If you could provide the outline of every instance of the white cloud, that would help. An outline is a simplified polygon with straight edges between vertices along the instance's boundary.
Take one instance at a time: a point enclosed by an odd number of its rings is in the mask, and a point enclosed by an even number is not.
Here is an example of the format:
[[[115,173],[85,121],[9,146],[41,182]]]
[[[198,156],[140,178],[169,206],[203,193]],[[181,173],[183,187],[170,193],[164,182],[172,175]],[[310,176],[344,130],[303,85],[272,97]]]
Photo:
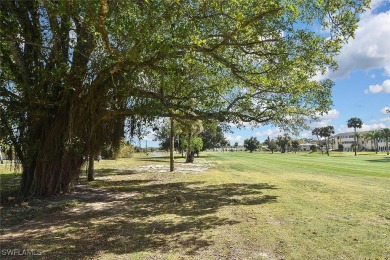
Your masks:
[[[340,114],[338,110],[337,109],[333,109],[329,111],[328,112],[328,113],[321,116],[320,119],[321,120],[333,120],[338,119]]]
[[[264,139],[264,140],[269,136],[271,139],[277,137],[279,135],[283,135],[284,133],[285,132],[277,128],[271,128],[261,132],[256,132],[255,136],[262,140]]]
[[[361,130],[364,131],[369,131],[381,129],[386,127],[385,124],[381,123],[377,124],[375,124],[367,125],[363,124]]]
[[[383,92],[386,93],[390,93],[390,79],[386,79],[381,85],[377,84],[373,85],[370,85],[368,89],[365,90],[365,92],[366,94],[371,93],[375,94]]]
[[[357,129],[357,132],[369,131],[378,130],[384,128],[386,128],[386,125],[382,123],[376,123],[374,124],[363,124],[362,127]],[[348,128],[347,125],[342,125],[338,127],[336,133],[352,132],[355,130],[352,128]]]
[[[230,143],[233,143],[238,142],[239,145],[243,145],[244,139],[243,137],[239,135],[235,136],[234,136],[230,134],[226,135],[225,136],[226,140]]]
[[[348,43],[342,49],[339,56],[336,59],[339,65],[339,69],[333,72],[329,72],[324,76],[331,78],[339,78],[348,76],[353,69],[367,70],[374,69],[384,69],[389,76],[390,74],[390,40],[390,26],[385,26],[390,24],[390,11],[382,13],[374,13],[375,9],[385,2],[383,1],[372,1],[372,9],[362,15],[354,39],[350,39]]]
[[[373,11],[374,11],[380,7],[384,4],[385,4],[385,1],[383,0],[371,0],[370,5],[370,9],[365,12],[362,16],[371,15],[372,15]]]
[[[328,112],[328,113],[321,116],[320,115],[316,115],[319,116],[319,120],[314,122],[310,122],[309,124],[311,128],[321,127],[325,127],[326,126],[331,125],[331,121],[338,119],[340,115],[340,113],[337,109],[333,109],[329,111]]]
[[[385,107],[383,108],[379,111],[383,114],[388,114],[388,112],[386,111],[390,110],[390,107]]]
[[[228,125],[232,128],[240,128],[245,127],[243,128],[251,126],[251,123],[249,122],[242,122],[238,125],[233,123],[228,123]]]

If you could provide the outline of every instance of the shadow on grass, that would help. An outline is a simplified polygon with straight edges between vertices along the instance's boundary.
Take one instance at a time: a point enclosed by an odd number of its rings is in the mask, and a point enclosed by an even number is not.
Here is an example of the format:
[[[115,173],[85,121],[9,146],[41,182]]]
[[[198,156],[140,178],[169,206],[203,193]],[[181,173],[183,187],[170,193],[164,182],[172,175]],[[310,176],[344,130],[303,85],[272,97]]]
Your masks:
[[[140,161],[157,162],[162,162],[166,163],[169,162],[170,156],[168,155],[169,156],[161,155],[163,156],[153,157],[144,157],[138,158],[136,159]],[[201,155],[198,157],[199,156],[195,156],[194,161],[196,162],[197,159],[204,159],[210,157],[206,155]],[[175,160],[181,159],[185,160],[185,157],[183,157],[180,155],[176,155],[174,156]]]
[[[277,188],[266,183],[249,184],[241,183],[233,183],[217,185],[206,185],[202,182],[180,182],[158,183],[153,180],[126,180],[124,181],[110,181],[97,183],[100,187],[108,186],[104,197],[102,191],[82,204],[64,212],[48,215],[36,220],[3,230],[2,248],[35,249],[43,253],[39,259],[57,259],[60,255],[62,259],[74,259],[95,257],[106,253],[117,255],[140,252],[164,253],[173,250],[178,250],[185,255],[193,255],[199,250],[213,244],[212,232],[204,232],[221,226],[239,224],[239,220],[232,218],[218,216],[217,211],[227,206],[254,205],[260,205],[277,201],[277,197],[262,194],[264,190]]]
[[[150,162],[160,162],[167,163],[169,161],[169,157],[165,158],[167,157],[154,157],[148,158],[144,157],[146,158],[138,158],[137,160],[141,161]]]
[[[377,159],[373,159],[363,160],[367,162],[378,163],[390,163],[390,157],[384,157],[386,158]]]
[[[122,169],[120,170],[112,168],[104,168],[102,169],[96,169],[95,171],[95,175],[98,176],[102,176],[119,175],[129,175],[138,173],[134,170],[128,169]]]

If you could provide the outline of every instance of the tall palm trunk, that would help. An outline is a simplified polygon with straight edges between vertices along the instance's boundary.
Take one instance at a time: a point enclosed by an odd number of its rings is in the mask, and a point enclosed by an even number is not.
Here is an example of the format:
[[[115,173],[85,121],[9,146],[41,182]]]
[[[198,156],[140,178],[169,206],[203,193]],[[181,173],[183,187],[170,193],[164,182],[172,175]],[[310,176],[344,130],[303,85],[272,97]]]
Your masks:
[[[354,146],[355,156],[357,156],[357,148],[358,146],[357,141],[357,137],[356,126],[354,129],[355,134],[354,136],[355,148]]]
[[[173,172],[174,170],[174,121],[171,117],[170,137],[170,172]]]

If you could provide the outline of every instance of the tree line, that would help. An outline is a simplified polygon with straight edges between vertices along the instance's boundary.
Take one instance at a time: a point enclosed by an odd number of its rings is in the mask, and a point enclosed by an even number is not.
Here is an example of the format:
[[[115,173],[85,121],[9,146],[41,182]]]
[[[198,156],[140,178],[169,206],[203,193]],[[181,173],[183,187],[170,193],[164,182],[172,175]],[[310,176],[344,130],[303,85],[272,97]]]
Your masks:
[[[360,118],[354,117],[347,120],[347,126],[354,129],[354,141],[351,146],[356,156],[358,150],[363,149],[359,145],[359,140],[362,139],[373,142],[375,152],[378,153],[378,148],[379,140],[383,139],[386,143],[386,151],[388,156],[389,154],[390,129],[386,128],[365,132],[357,132],[357,128],[362,128],[363,122]],[[277,136],[276,140],[268,138],[262,143],[265,147],[273,153],[274,151],[279,150],[283,153],[289,151],[298,152],[300,144],[298,140],[294,140],[287,134]],[[317,146],[324,146],[327,155],[329,156],[332,135],[335,134],[335,130],[333,126],[326,126],[324,127],[318,127],[311,130],[312,135],[317,137],[317,141],[316,145],[312,145],[309,149],[313,152],[317,150]],[[261,144],[255,137],[253,137],[244,140],[244,147],[251,152],[260,148]],[[343,145],[339,143],[336,150],[343,151]]]

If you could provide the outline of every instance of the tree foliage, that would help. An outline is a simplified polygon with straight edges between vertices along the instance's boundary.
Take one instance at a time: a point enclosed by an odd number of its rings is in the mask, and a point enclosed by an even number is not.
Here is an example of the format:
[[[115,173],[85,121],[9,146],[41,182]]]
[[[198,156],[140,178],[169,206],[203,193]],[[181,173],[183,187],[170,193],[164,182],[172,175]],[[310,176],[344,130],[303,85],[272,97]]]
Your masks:
[[[47,196],[68,191],[78,174],[86,153],[91,157],[103,143],[114,143],[121,139],[124,116],[131,117],[130,124],[132,129],[144,120],[159,117],[185,118],[193,120],[214,118],[220,121],[263,123],[269,122],[282,127],[301,128],[306,119],[327,111],[330,105],[332,81],[326,80],[318,82],[312,79],[317,73],[336,66],[333,58],[341,48],[341,43],[353,36],[357,23],[357,15],[369,4],[365,1],[334,0],[309,3],[304,2],[264,1],[260,3],[256,0],[234,1],[211,0],[207,1],[91,1],[75,0],[71,1],[8,0],[0,2],[0,68],[0,118],[6,137],[13,145],[23,168],[21,191],[25,195]],[[329,34],[325,35],[314,32],[308,25],[318,22]],[[105,135],[104,128],[110,128],[116,135]]]
[[[283,134],[285,135],[281,135],[277,136],[276,141],[275,141],[281,152],[281,153],[285,153],[287,151],[291,144],[291,137],[287,134]]]
[[[363,121],[359,118],[355,117],[348,119],[347,124],[348,128],[354,128],[355,135],[354,139],[355,147],[354,145],[355,157],[357,154],[357,147],[358,149],[357,140],[357,135],[356,130],[357,128],[361,128],[363,124]]]
[[[384,139],[386,143],[386,147],[387,155],[389,155],[389,147],[390,133],[390,129],[388,128],[383,128],[381,131],[382,136]]]
[[[268,147],[273,154],[275,150],[276,151],[278,147],[275,141],[275,139],[274,141],[273,139],[269,141],[268,146]]]
[[[293,140],[292,142],[291,140],[291,144],[292,150],[296,153],[298,150],[299,152],[299,141],[297,140]]]
[[[332,126],[328,126],[320,128],[319,135],[323,138],[325,139],[326,150],[328,157],[329,155],[329,148],[330,144],[329,143],[331,135],[335,133],[334,127]]]
[[[377,154],[379,150],[379,141],[381,137],[381,131],[379,130],[375,130],[371,132],[371,137],[374,143],[375,151]]]
[[[260,143],[257,139],[256,137],[252,137],[248,139],[245,139],[244,141],[244,145],[245,149],[250,151],[252,154],[252,152],[260,147]]]
[[[210,149],[214,149],[215,148],[219,145],[224,145],[228,143],[224,135],[223,128],[222,126],[215,122],[205,122],[204,124],[204,128],[203,132],[199,134],[199,136],[203,141],[203,146],[202,150]]]
[[[170,127],[168,123],[169,122],[159,122],[160,126],[159,127],[155,127],[154,130],[155,137],[154,141],[159,141],[159,143],[160,149],[168,151],[170,147]],[[177,144],[174,145],[177,147]]]

